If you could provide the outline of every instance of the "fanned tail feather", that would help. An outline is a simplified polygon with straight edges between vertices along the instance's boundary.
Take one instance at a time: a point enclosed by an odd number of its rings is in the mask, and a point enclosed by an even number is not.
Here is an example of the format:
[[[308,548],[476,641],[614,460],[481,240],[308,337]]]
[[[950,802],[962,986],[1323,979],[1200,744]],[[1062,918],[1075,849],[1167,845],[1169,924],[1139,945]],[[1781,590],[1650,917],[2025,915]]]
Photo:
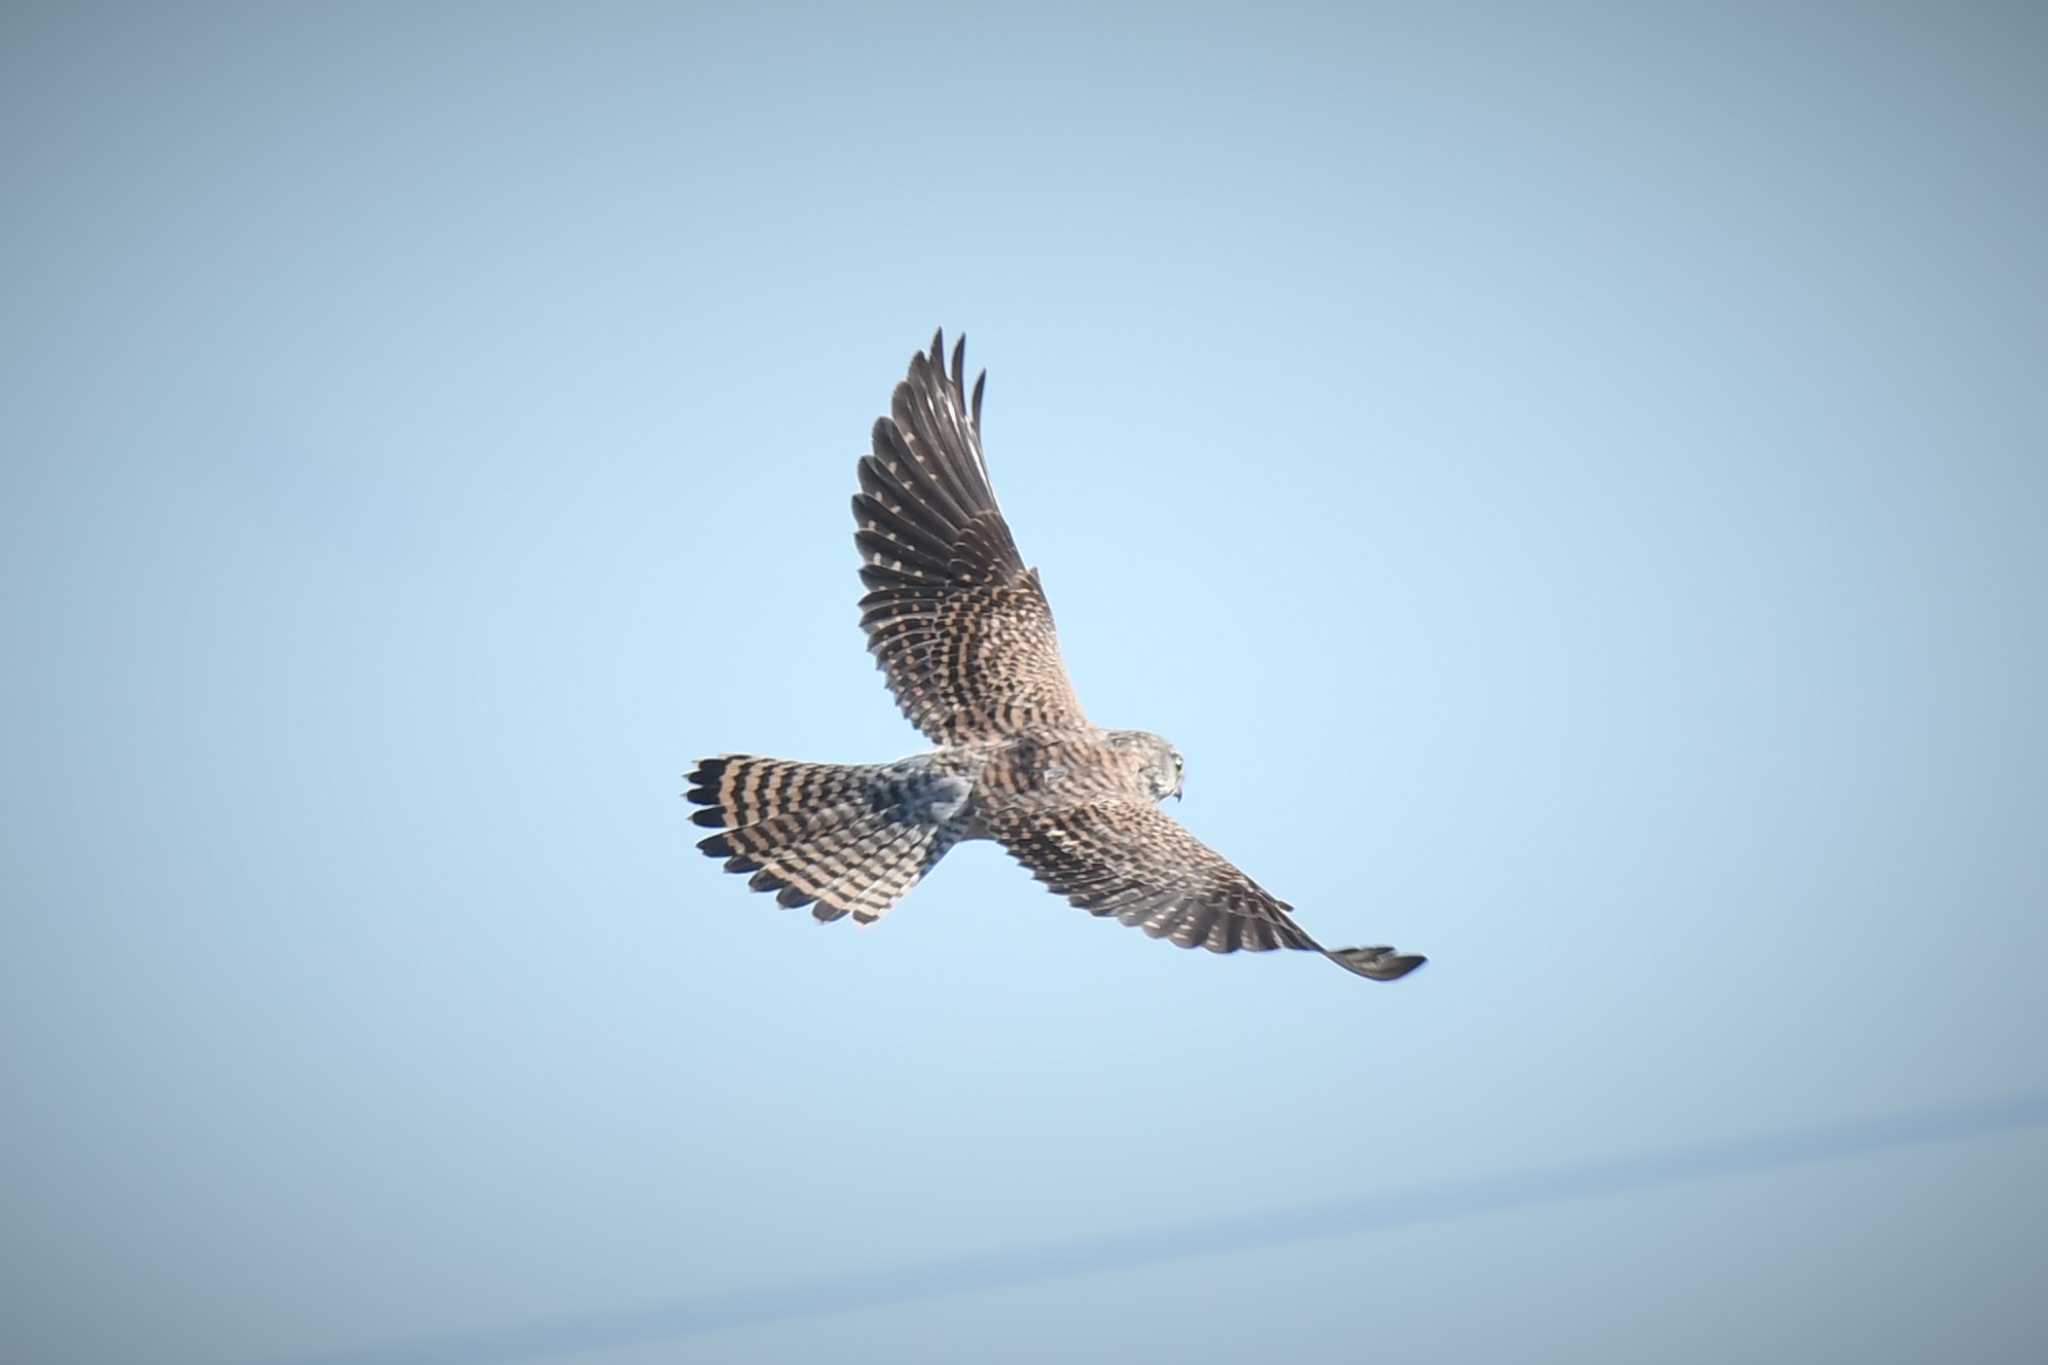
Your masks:
[[[821,923],[852,914],[858,923],[872,922],[904,896],[959,837],[951,821],[965,797],[964,783],[915,760],[891,765],[839,765],[728,755],[702,760],[690,776],[686,798],[702,808],[691,816],[695,823],[718,830],[697,844],[709,856],[723,859],[726,871],[750,875],[750,889],[775,893],[778,904],[791,909],[808,905]]]

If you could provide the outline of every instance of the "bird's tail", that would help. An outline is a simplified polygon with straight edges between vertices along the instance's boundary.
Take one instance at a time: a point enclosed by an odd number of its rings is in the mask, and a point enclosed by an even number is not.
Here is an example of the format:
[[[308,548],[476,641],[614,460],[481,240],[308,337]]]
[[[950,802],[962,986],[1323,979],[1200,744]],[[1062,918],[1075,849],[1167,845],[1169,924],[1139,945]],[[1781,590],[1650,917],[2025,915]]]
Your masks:
[[[778,904],[791,908],[811,904],[814,918],[830,922],[851,913],[858,923],[872,922],[899,900],[959,838],[958,816],[968,797],[968,781],[922,758],[885,765],[841,765],[730,755],[703,759],[689,777],[687,799],[702,807],[691,816],[695,823],[720,830],[697,845],[709,856],[723,858],[726,871],[751,874],[750,889],[776,892]]]

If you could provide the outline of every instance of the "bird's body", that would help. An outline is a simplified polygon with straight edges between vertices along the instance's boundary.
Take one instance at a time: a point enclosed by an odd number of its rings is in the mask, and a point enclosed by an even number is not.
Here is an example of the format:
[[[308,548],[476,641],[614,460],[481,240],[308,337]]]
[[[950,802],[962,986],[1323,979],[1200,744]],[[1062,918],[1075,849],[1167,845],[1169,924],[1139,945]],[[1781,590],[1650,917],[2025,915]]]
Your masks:
[[[1166,816],[1156,803],[1180,793],[1182,758],[1164,739],[1146,732],[1101,729],[1087,720],[1068,681],[1039,576],[1023,564],[993,495],[980,445],[981,381],[967,400],[959,345],[946,371],[942,337],[917,356],[859,466],[855,540],[863,555],[862,626],[903,712],[940,747],[890,764],[840,766],[734,755],[703,760],[691,776],[697,823],[720,829],[699,846],[787,906],[811,905],[816,919],[872,921],[892,907],[955,843],[994,839],[1052,889],[1096,916],[1110,916],[1185,946],[1226,952],[1286,947],[1318,952],[1363,977],[1396,979],[1424,961],[1383,948],[1325,950],[1298,927],[1282,903]]]
[[[1119,800],[1151,803],[1159,798],[1150,777],[1159,757],[1144,741],[1158,739],[1133,732],[1108,732],[1093,729],[1028,735],[938,751],[937,758],[955,757],[974,776],[967,814],[971,831],[966,837],[991,837],[1014,816],[1032,812],[1055,811],[1092,802]]]

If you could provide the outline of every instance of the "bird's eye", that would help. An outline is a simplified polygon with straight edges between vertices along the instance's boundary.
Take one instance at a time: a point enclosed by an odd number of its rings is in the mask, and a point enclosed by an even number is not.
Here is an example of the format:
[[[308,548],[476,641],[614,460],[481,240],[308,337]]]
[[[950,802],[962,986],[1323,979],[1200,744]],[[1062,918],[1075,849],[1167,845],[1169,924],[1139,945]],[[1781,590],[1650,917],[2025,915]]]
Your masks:
[[[1177,753],[1173,755],[1173,762],[1177,772],[1184,770],[1184,762],[1182,757]]]

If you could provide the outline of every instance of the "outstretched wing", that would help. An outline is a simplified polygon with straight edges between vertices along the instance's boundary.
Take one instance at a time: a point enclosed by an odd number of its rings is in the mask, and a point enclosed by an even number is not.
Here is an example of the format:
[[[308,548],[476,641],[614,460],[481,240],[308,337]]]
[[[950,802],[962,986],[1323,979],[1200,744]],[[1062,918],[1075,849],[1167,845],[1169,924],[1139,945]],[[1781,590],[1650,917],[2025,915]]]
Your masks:
[[[866,594],[860,602],[862,627],[904,715],[936,743],[955,744],[1035,730],[1077,729],[1087,723],[1060,659],[1052,616],[1035,571],[1025,568],[996,502],[981,449],[979,419],[985,372],[974,384],[971,406],[963,391],[964,338],[955,346],[948,375],[941,332],[928,353],[914,355],[907,378],[894,390],[892,413],[873,426],[872,453],[859,461],[860,492],[852,498]]]
[[[1218,953],[1286,948],[1318,952],[1356,974],[1379,980],[1398,979],[1426,961],[1422,956],[1396,955],[1390,947],[1325,949],[1292,920],[1289,907],[1153,805],[1124,801],[1107,801],[1062,809],[1032,811],[992,823],[991,833],[1035,878],[1098,918],[1111,916],[1184,948],[1203,947]]]

